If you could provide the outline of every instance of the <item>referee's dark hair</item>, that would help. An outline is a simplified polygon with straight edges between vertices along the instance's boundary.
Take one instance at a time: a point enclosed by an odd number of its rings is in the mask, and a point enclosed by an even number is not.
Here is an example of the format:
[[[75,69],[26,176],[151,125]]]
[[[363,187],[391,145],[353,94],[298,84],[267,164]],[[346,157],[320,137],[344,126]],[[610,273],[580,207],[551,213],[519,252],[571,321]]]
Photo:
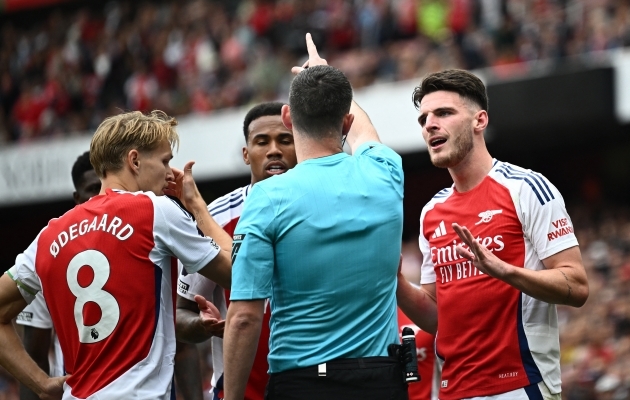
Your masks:
[[[94,169],[90,161],[90,152],[86,151],[78,157],[74,164],[72,168],[71,174],[75,190],[78,190],[78,187],[83,183],[84,177],[84,173]]]
[[[257,119],[261,117],[268,116],[280,116],[281,114],[282,107],[286,103],[278,102],[266,102],[257,105],[250,109],[246,115],[244,120],[243,129],[244,134],[246,142],[248,141],[249,135],[250,130],[249,129],[251,123]]]
[[[321,65],[308,68],[297,74],[291,85],[289,97],[289,104],[292,123],[299,132],[314,138],[323,138],[338,135],[340,139],[343,119],[349,112],[353,96],[351,84],[341,71],[328,65]]]
[[[413,94],[413,102],[416,108],[419,109],[421,101],[425,95],[438,91],[448,91],[457,93],[462,97],[475,104],[483,110],[488,111],[488,97],[485,85],[477,76],[465,70],[457,69],[449,69],[430,74],[425,77],[420,85],[415,88]]]

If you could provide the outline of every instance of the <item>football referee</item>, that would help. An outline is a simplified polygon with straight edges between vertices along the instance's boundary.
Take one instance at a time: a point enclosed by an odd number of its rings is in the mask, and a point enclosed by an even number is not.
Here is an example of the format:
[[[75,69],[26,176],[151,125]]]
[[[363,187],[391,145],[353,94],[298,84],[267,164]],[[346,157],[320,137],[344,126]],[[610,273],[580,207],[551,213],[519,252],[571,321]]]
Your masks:
[[[387,346],[398,341],[395,290],[401,243],[403,212],[403,173],[400,156],[382,144],[367,115],[353,101],[352,87],[342,72],[330,66],[319,56],[311,38],[307,35],[309,59],[303,68],[295,67],[292,71],[297,74],[291,86],[288,105],[282,108],[282,119],[286,127],[293,130],[298,166],[284,174],[258,183],[250,193],[234,235],[232,288],[224,338],[225,382],[225,399],[242,399],[247,378],[253,361],[263,316],[265,299],[269,297],[271,306],[269,367],[270,373],[266,399],[407,399],[407,389],[401,367],[395,359],[388,357]],[[346,134],[352,157],[342,150]]]

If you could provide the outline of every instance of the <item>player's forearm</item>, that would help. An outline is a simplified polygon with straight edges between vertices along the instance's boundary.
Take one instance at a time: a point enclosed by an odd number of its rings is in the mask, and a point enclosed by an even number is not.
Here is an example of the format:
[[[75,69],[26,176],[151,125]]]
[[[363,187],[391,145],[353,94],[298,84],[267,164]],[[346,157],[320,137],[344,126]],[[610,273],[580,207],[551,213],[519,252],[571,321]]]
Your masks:
[[[22,384],[29,388],[39,397],[45,393],[45,386],[48,376],[35,362],[26,352],[14,328],[10,322],[3,321],[0,325],[0,364]]]
[[[437,305],[434,298],[431,297],[428,292],[421,288],[416,287],[412,285],[399,274],[397,289],[397,301],[398,305],[405,315],[420,328],[425,331],[434,334],[437,329]]]
[[[232,239],[228,233],[219,226],[209,213],[206,204],[202,200],[190,205],[191,211],[195,217],[198,227],[206,236],[210,237],[223,249],[231,251],[232,243]]]
[[[207,265],[197,272],[205,277],[215,282],[225,289],[231,289],[231,270],[232,266],[231,257],[231,250],[221,248],[219,252],[214,259],[210,261]]]
[[[567,266],[544,270],[536,271],[510,265],[508,266],[506,275],[500,279],[533,298],[552,304],[561,304],[576,307],[581,307],[585,302],[588,297],[588,284],[585,276],[573,266]]]
[[[198,312],[196,313],[190,310],[181,308],[177,308],[176,313],[176,336],[177,340],[186,343],[190,343],[192,344],[204,342],[212,337],[212,335],[207,333],[203,327]]]
[[[353,99],[350,110],[350,114],[354,115],[354,120],[346,139],[351,149],[353,154],[360,145],[368,141],[375,141],[380,142],[380,139],[375,128],[367,114]]]
[[[239,400],[244,398],[246,385],[254,360],[261,330],[264,302],[265,301],[244,302],[240,301],[232,302],[228,310],[224,340],[224,391],[226,399]]]

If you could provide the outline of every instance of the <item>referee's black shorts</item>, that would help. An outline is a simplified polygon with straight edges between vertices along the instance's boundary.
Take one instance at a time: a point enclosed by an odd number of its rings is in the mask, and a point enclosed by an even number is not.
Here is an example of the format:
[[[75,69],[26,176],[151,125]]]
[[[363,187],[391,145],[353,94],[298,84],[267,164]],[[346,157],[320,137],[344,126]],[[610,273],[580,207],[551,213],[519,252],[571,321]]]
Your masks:
[[[404,380],[402,367],[396,359],[388,357],[368,357],[352,359],[337,359],[326,363],[325,368],[318,366],[296,369],[270,374],[265,396],[266,400],[382,400],[408,400],[407,384]]]

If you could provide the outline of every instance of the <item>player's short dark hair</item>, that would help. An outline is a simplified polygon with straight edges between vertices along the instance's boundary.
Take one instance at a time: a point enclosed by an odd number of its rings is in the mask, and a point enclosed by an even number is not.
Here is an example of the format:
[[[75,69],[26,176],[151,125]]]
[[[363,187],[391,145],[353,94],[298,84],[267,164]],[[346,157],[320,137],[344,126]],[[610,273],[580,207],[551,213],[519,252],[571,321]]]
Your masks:
[[[248,141],[249,135],[249,127],[252,122],[259,118],[266,116],[280,116],[282,107],[286,103],[278,102],[266,102],[257,105],[250,109],[246,115],[244,121],[243,126],[243,130],[246,142]]]
[[[73,182],[76,190],[83,183],[84,179],[84,173],[94,169],[90,161],[90,152],[86,151],[78,157],[73,165],[71,173]]]
[[[413,102],[416,108],[419,109],[421,101],[425,95],[438,91],[448,91],[457,93],[464,98],[475,103],[483,110],[488,111],[488,97],[485,85],[477,76],[467,71],[459,69],[449,69],[430,74],[425,77],[420,85],[415,88],[413,94]]]
[[[321,65],[306,69],[298,74],[294,79],[290,87],[289,101],[292,122],[299,132],[315,138],[327,137],[332,133],[338,132],[341,138],[340,128],[344,117],[349,112],[353,96],[351,84],[341,71],[331,66]]]

